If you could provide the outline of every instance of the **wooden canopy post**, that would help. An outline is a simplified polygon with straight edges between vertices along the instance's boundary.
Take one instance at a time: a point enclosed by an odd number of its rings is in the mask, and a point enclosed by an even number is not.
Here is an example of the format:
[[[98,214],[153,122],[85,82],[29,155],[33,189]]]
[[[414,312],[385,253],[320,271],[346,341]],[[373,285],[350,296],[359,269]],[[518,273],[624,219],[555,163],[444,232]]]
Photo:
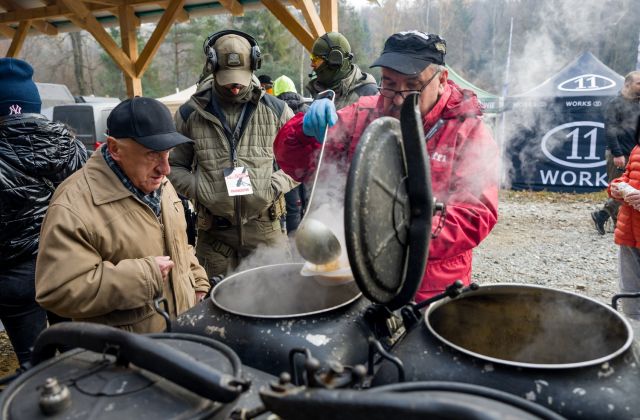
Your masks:
[[[135,15],[133,7],[124,5],[118,7],[118,14],[120,26],[120,31],[122,48],[124,52],[134,64],[138,58],[137,33],[136,29],[139,25],[139,21]],[[142,89],[141,78],[123,73],[128,97],[142,96]]]
[[[10,46],[7,52],[6,57],[17,57],[23,45],[32,22],[29,20],[24,20],[20,22],[19,26],[14,35]]]
[[[339,31],[338,20],[338,11],[337,0],[320,0],[320,18],[327,32],[334,32]]]

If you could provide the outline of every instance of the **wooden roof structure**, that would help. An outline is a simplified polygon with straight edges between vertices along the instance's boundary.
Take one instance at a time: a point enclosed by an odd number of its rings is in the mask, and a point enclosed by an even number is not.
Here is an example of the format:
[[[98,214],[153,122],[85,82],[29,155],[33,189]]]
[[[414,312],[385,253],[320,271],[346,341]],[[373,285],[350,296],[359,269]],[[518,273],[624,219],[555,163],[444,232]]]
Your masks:
[[[319,12],[311,0],[203,0],[0,0],[0,39],[8,37],[11,41],[6,57],[17,57],[27,36],[36,34],[57,35],[63,32],[88,31],[111,57],[123,72],[129,96],[142,95],[141,78],[174,23],[187,21],[193,17],[229,13],[235,16],[242,16],[246,10],[266,7],[300,43],[310,50],[315,39],[326,32],[338,30],[337,0],[318,0]],[[143,49],[139,53],[136,38],[137,30],[142,23],[156,23],[156,27]],[[104,27],[119,24],[122,48],[114,41]],[[305,22],[299,22],[288,6],[299,9]]]

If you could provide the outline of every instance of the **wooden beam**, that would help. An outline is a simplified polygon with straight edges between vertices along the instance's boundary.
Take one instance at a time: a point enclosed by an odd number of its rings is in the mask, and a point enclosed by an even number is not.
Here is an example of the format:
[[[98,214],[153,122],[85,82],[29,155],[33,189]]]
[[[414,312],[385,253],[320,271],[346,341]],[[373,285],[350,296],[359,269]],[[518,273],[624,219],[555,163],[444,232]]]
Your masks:
[[[139,20],[135,15],[133,7],[127,6],[119,6],[118,11],[121,32],[121,42],[124,53],[128,56],[132,63],[136,62],[138,58],[137,33],[136,29],[139,25]],[[142,87],[140,77],[124,74],[125,83],[128,97],[142,96]]]
[[[141,77],[149,65],[153,56],[154,56],[175,20],[176,15],[181,10],[185,0],[173,0],[165,11],[148,41],[135,64],[135,76]]]
[[[32,26],[36,28],[39,31],[44,34],[56,36],[54,35],[58,35],[58,29],[52,24],[46,21],[32,21]]]
[[[105,50],[112,58],[117,65],[127,74],[132,77],[136,75],[132,61],[127,56],[118,46],[113,39],[96,19],[88,8],[82,3],[76,0],[59,0],[63,3],[77,15],[69,16],[69,19],[75,24],[91,33],[95,39]]]
[[[14,29],[9,26],[5,24],[0,24],[0,34],[1,34],[9,38],[13,38],[13,37],[15,33],[15,29]]]
[[[262,3],[291,33],[307,50],[311,51],[315,38],[304,26],[300,24],[297,20],[279,0],[261,0]]]
[[[324,27],[323,23],[320,18],[316,10],[312,0],[301,0],[301,11],[314,38],[317,38],[327,32]]]
[[[45,21],[32,21],[30,25],[39,31],[44,34],[51,35],[57,35],[58,31],[55,26]],[[25,8],[17,4],[12,0],[0,0],[0,6],[4,8],[5,10],[10,11],[17,10],[15,11],[25,10]]]
[[[17,57],[21,49],[28,32],[31,25],[31,20],[26,20],[21,22],[18,28],[15,33],[9,48],[7,52],[6,57]]]
[[[244,6],[236,0],[218,0],[219,3],[234,16],[244,16]]]
[[[320,0],[320,18],[327,32],[335,32],[339,31],[338,16],[338,9],[337,0]]]
[[[67,17],[76,13],[67,6],[65,1],[60,0],[55,5],[17,10],[0,14],[0,23],[16,23],[26,19],[41,20],[54,18]],[[112,4],[99,4],[87,3],[82,5],[94,12],[109,11],[115,6]],[[125,4],[132,6],[143,4],[149,4],[151,0],[126,0]],[[77,0],[73,3],[81,3]]]
[[[10,11],[17,10],[20,8],[11,0],[0,0],[0,7],[4,8],[5,10],[9,12]]]
[[[91,3],[108,5],[113,6],[119,6],[124,5],[126,4],[126,0],[84,0],[85,3]]]
[[[184,9],[181,9],[176,16],[175,21],[181,23],[182,23],[186,22],[190,20],[190,16],[189,15]],[[158,2],[157,5],[164,9],[166,9],[170,6],[171,2],[172,1],[161,1],[163,2]]]

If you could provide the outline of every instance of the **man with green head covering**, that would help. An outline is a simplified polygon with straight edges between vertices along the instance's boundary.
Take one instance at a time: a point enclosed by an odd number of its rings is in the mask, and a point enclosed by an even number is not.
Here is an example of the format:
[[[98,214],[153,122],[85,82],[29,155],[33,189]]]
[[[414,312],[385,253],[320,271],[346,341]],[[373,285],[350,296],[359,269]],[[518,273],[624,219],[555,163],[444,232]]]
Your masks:
[[[312,78],[306,87],[311,96],[315,98],[318,93],[328,89],[334,90],[336,94],[335,101],[336,108],[340,109],[357,101],[360,96],[372,96],[378,93],[376,80],[372,75],[362,72],[360,68],[352,62],[353,56],[349,42],[340,32],[328,32],[316,39],[312,48],[311,65],[313,69]]]

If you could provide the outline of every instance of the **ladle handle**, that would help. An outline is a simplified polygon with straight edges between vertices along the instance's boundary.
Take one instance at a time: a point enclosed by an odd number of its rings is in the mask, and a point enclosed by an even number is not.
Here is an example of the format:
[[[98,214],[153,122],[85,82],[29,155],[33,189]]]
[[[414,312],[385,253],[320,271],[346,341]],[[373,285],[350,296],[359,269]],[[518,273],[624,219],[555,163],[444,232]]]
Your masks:
[[[322,163],[324,154],[325,146],[327,142],[327,136],[329,127],[328,123],[325,128],[322,145],[320,151],[316,168],[314,176],[314,180],[312,185],[310,194],[309,199],[306,205],[306,209],[310,209],[313,198],[315,194],[316,185],[319,175],[321,163]],[[333,104],[335,99],[335,92],[330,89],[318,93],[315,100],[320,99],[329,99]],[[303,219],[300,223],[306,218],[307,212],[304,212]]]

